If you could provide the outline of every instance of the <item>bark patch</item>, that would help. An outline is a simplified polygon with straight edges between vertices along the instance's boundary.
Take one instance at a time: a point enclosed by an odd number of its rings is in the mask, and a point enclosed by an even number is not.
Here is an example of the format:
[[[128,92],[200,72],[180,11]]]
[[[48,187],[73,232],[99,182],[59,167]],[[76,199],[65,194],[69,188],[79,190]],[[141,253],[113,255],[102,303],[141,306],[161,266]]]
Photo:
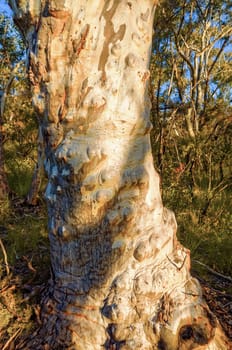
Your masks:
[[[120,25],[120,26],[117,32],[114,31],[114,25],[112,21],[112,19],[119,4],[115,2],[110,10],[106,10],[108,4],[105,5],[103,10],[102,15],[105,19],[106,23],[105,25],[104,32],[105,39],[103,49],[100,57],[98,69],[103,72],[103,76],[102,78],[103,82],[104,82],[106,78],[105,67],[109,54],[109,47],[110,43],[115,44],[118,40],[122,40],[125,34],[126,29],[126,25],[124,24]]]

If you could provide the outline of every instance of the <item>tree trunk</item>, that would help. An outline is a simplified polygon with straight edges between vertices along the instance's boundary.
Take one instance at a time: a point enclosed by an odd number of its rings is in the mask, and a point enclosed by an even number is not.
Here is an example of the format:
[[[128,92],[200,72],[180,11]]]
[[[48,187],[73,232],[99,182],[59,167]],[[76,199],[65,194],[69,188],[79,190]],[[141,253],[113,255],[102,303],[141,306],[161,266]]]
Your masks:
[[[3,202],[8,200],[8,198],[10,190],[9,186],[5,169],[4,152],[4,116],[6,100],[12,86],[12,84],[16,76],[16,72],[17,72],[20,66],[20,63],[17,63],[12,70],[10,75],[4,86],[3,90],[0,90],[0,201]]]
[[[9,187],[5,170],[4,154],[3,143],[3,134],[2,119],[0,114],[0,203],[7,201],[9,193]]]
[[[26,200],[29,205],[36,205],[38,200],[38,196],[42,181],[44,173],[44,165],[43,167],[44,159],[44,145],[42,133],[41,128],[39,128],[38,144],[37,149],[37,160],[34,171],[30,188],[28,192]]]
[[[195,139],[195,134],[193,128],[192,117],[193,111],[193,107],[189,107],[187,110],[185,117],[186,121],[187,128],[189,136],[193,139]]]
[[[15,77],[14,74],[15,68],[12,73],[7,82],[6,85],[3,90],[0,90],[0,202],[2,202],[7,201],[9,193],[9,187],[7,177],[5,170],[4,151],[4,126],[3,128],[4,122],[4,118],[5,104],[6,98],[8,94],[13,81]]]
[[[198,282],[189,275],[190,263],[189,252],[176,241],[176,221],[173,213],[163,207],[160,195],[159,178],[153,167],[149,134],[151,127],[149,119],[150,104],[147,93],[153,17],[155,6],[154,0],[132,1],[69,0],[63,1],[22,1],[20,10],[12,0],[11,4],[18,24],[24,32],[29,45],[29,70],[33,91],[35,108],[40,117],[45,143],[45,167],[49,179],[46,192],[48,206],[52,275],[49,289],[44,301],[42,328],[35,338],[28,342],[24,349],[75,349],[82,350],[105,349],[204,349],[221,349],[216,336],[217,322],[203,301]]]

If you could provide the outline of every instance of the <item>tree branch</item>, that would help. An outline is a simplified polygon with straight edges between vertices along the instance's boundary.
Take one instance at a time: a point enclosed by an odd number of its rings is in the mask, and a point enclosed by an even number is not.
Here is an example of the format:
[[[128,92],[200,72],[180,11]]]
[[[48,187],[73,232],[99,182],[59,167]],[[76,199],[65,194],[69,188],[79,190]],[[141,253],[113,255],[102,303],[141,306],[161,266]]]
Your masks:
[[[217,272],[211,268],[207,265],[197,260],[193,259],[192,261],[204,267],[205,268],[211,273],[216,276],[220,278],[222,278],[230,282],[232,282],[232,278],[230,276],[226,276],[222,274]]]
[[[7,253],[1,238],[0,239],[0,244],[3,254],[5,264],[7,276],[11,275],[10,274],[10,270],[8,262]]]

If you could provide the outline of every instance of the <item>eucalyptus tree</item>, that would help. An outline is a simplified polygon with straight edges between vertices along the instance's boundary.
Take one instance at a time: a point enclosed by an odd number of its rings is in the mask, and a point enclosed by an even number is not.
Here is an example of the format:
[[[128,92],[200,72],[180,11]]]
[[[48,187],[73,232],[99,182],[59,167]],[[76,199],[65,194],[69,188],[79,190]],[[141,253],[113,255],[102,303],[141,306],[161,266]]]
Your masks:
[[[154,81],[157,109],[164,118],[172,118],[177,115],[181,115],[183,120],[186,124],[186,128],[190,137],[194,140],[201,130],[205,122],[204,115],[207,111],[208,107],[217,101],[229,102],[231,94],[231,75],[232,69],[231,60],[232,56],[231,51],[232,33],[231,7],[229,2],[216,0],[211,1],[167,0],[159,10],[156,17],[154,31],[155,29],[154,46]]]
[[[32,349],[145,349],[222,349],[225,344],[220,336],[217,322],[203,301],[199,284],[190,274],[190,253],[176,240],[176,221],[173,213],[163,207],[159,186],[159,177],[154,169],[149,136],[151,128],[149,119],[150,103],[148,96],[149,60],[151,50],[153,17],[156,5],[154,0],[110,1],[93,0],[89,1],[32,1],[12,1],[10,3],[14,13],[15,20],[23,34],[28,45],[29,71],[33,94],[33,102],[39,118],[44,142],[45,154],[45,167],[48,177],[46,195],[48,206],[52,274],[50,284],[43,300],[42,321],[43,325],[40,330],[23,348]]]
[[[19,63],[18,57],[21,56],[20,40],[18,45],[17,40],[14,36],[9,35],[12,28],[12,24],[9,18],[7,18],[4,14],[0,14],[0,79],[0,142],[0,200],[4,200],[8,197],[9,187],[5,170],[3,145],[5,140],[4,125],[5,118],[4,117],[5,108],[7,95],[9,94],[11,88],[17,72]]]
[[[168,204],[182,212],[186,207],[195,223],[200,224],[207,220],[207,215],[212,208],[211,220],[217,215],[215,211],[216,206],[220,207],[220,225],[217,229],[222,231],[227,213],[227,201],[223,199],[231,185],[231,175],[227,172],[231,157],[230,137],[231,129],[232,54],[231,50],[232,34],[231,6],[229,0],[221,1],[217,0],[209,1],[166,0],[156,13],[154,24],[153,54],[151,64],[151,75],[152,119],[154,126],[152,133],[152,145],[157,157],[157,166],[162,176],[164,185],[172,195],[173,201]],[[223,210],[221,205],[215,205],[218,200],[225,203]],[[181,217],[186,218],[187,214]]]
[[[32,108],[31,97],[26,71],[25,58],[25,47],[21,37],[12,20],[5,12],[0,13],[0,197],[2,201],[7,200],[9,193],[20,195],[20,173],[25,171],[25,167],[30,173],[30,168],[34,166],[37,129],[35,114]],[[27,180],[29,184],[30,174],[22,179],[26,188]],[[31,185],[32,193],[37,193]]]

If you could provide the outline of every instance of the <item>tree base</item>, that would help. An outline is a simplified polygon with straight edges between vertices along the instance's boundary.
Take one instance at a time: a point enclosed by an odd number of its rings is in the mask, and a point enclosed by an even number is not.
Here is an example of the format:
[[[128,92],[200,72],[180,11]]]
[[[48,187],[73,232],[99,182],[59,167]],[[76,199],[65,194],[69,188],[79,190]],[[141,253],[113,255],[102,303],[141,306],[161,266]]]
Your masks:
[[[42,327],[25,342],[15,349],[20,350],[104,350],[188,350],[192,349],[203,350],[228,350],[232,349],[231,345],[224,335],[216,318],[210,311],[207,305],[203,300],[200,283],[189,275],[189,252],[178,244],[173,255],[154,264],[147,262],[138,268],[138,265],[129,261],[126,269],[115,275],[110,286],[107,291],[92,291],[86,296],[74,295],[72,290],[61,290],[53,283],[49,286],[47,295],[43,297]],[[177,258],[180,249],[185,252],[186,256],[181,263]]]

